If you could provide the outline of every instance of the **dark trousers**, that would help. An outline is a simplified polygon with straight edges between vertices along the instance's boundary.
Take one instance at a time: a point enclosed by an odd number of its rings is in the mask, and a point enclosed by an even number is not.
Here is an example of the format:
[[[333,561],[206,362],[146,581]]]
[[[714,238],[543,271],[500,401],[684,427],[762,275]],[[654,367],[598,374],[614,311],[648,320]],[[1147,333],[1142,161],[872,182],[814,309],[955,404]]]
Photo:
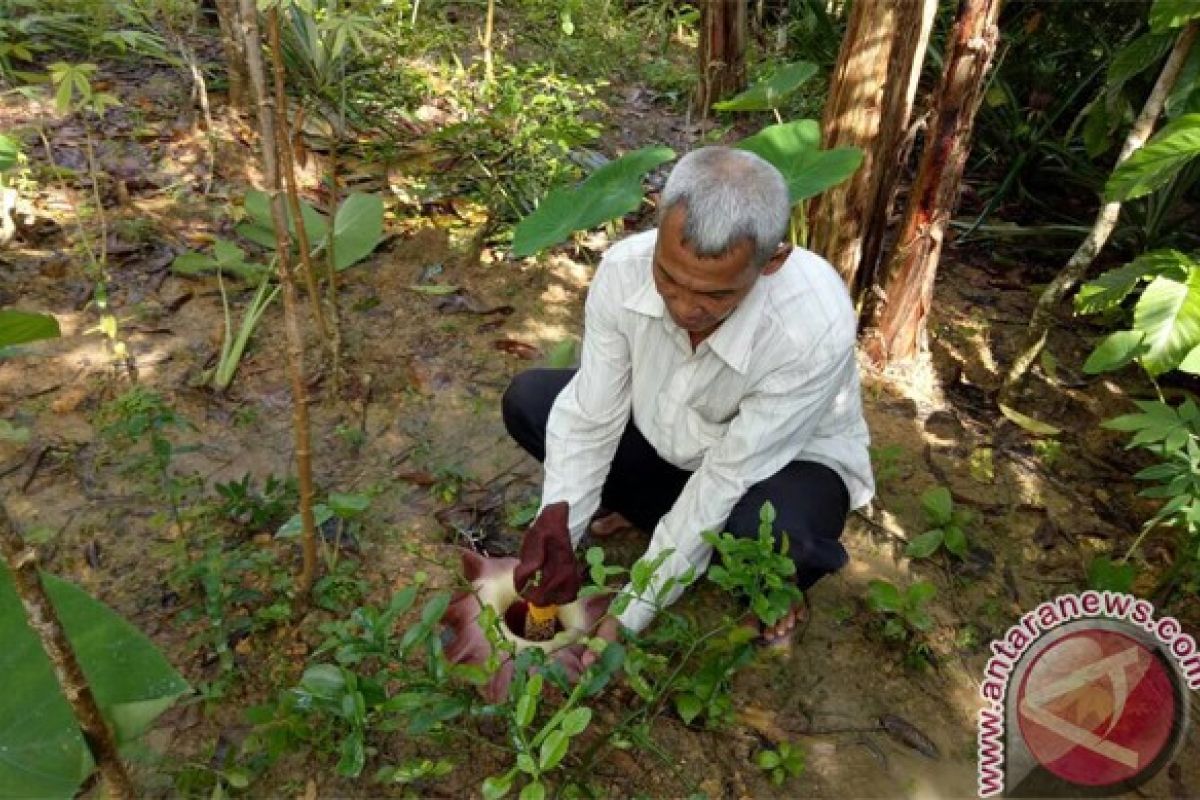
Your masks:
[[[823,575],[837,571],[849,558],[838,540],[843,530],[849,503],[847,490],[839,475],[827,466],[815,462],[793,461],[773,476],[750,487],[732,511],[723,529],[739,537],[758,538],[759,510],[768,499],[776,509],[775,533],[789,538],[788,552],[797,566],[796,580],[801,589],[807,589]],[[671,509],[692,472],[673,466],[659,455],[630,419],[622,436],[602,493],[602,507],[619,513],[644,532],[653,532],[660,518]],[[503,395],[502,412],[507,430],[517,443],[539,461],[544,461],[547,421],[555,398],[573,376],[573,369],[533,369],[517,375]]]

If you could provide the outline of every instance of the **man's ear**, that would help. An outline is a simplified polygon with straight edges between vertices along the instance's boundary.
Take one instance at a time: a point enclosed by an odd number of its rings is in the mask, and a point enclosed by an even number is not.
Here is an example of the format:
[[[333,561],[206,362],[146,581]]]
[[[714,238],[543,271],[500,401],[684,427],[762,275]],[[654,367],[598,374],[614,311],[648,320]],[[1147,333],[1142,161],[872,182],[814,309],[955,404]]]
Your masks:
[[[781,242],[776,251],[761,270],[761,275],[769,275],[780,269],[791,253],[793,248],[791,244],[786,242]]]

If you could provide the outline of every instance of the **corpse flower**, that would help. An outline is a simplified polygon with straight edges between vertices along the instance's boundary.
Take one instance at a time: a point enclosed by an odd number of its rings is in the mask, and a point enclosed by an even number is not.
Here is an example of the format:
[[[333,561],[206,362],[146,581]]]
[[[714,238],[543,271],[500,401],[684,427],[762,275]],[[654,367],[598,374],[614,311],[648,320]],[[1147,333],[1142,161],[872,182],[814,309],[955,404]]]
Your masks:
[[[540,648],[551,659],[562,664],[571,679],[576,679],[583,670],[580,657],[584,651],[583,641],[594,629],[607,610],[610,598],[602,594],[557,605],[554,636],[544,641],[534,641],[524,637],[528,603],[519,596],[514,580],[519,561],[516,557],[490,558],[460,547],[463,573],[470,586],[470,590],[457,595],[446,610],[442,622],[451,637],[444,650],[450,663],[484,665],[492,652],[492,645],[478,619],[485,605],[496,611],[502,636],[514,646],[516,652],[529,648]],[[511,654],[503,651],[501,667],[480,691],[489,702],[499,702],[505,697],[513,672]]]

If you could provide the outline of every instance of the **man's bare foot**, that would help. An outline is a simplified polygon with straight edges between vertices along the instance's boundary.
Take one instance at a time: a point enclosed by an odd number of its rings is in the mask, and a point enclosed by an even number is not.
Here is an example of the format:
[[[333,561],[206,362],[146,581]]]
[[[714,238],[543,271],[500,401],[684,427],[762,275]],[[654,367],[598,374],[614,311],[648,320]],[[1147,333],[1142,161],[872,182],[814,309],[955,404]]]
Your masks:
[[[589,527],[590,534],[596,538],[607,538],[623,531],[631,529],[633,525],[624,516],[617,512],[609,512],[593,519]]]
[[[793,606],[775,625],[763,628],[760,623],[752,618],[752,624],[758,627],[760,632],[760,641],[764,646],[772,648],[785,648],[791,645],[793,636],[797,628],[802,626],[808,621],[808,609],[805,602],[801,601]]]

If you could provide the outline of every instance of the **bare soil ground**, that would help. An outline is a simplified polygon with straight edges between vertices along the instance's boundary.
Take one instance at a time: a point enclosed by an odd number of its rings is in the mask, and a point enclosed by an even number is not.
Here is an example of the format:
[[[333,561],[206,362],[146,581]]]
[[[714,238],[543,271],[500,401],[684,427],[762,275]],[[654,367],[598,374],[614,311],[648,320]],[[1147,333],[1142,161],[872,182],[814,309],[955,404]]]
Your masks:
[[[853,561],[813,591],[813,620],[789,655],[759,658],[737,681],[740,722],[730,731],[695,730],[668,716],[656,724],[657,741],[683,774],[710,797],[964,797],[974,795],[977,694],[990,640],[1042,599],[1082,586],[1090,554],[1126,546],[1148,514],[1119,439],[1096,426],[1121,406],[1121,390],[1108,380],[1076,380],[1088,331],[1062,329],[1052,343],[1064,385],[1036,384],[1033,407],[1041,420],[1064,428],[1056,457],[1035,449],[1035,438],[999,414],[990,396],[1033,302],[1027,273],[951,247],[943,259],[932,324],[930,360],[883,375],[864,367],[864,400],[880,466],[879,495],[871,508],[851,518],[845,536]],[[343,373],[336,379],[314,340],[309,349],[317,483],[325,490],[366,492],[374,497],[361,540],[361,574],[378,600],[422,568],[450,582],[429,560],[452,562],[453,521],[479,528],[481,506],[490,510],[490,547],[503,550],[518,541],[502,512],[538,493],[538,467],[509,441],[500,422],[499,397],[511,375],[538,362],[560,340],[580,332],[582,299],[598,254],[588,248],[518,263],[479,240],[479,219],[456,207],[414,209],[390,203],[389,240],[372,258],[342,274]],[[79,258],[63,193],[48,186],[16,243],[0,253],[0,304],[55,313],[67,334],[30,357],[0,361],[0,417],[31,430],[30,445],[0,444],[0,488],[22,528],[39,533],[50,570],[77,582],[132,620],[164,650],[194,686],[213,680],[215,667],[191,642],[201,624],[183,618],[199,598],[172,590],[169,575],[196,555],[181,538],[201,533],[175,524],[151,499],[154,477],[122,469],[128,461],[100,434],[99,410],[128,387],[110,365]],[[125,108],[110,112],[100,152],[111,206],[112,301],[142,385],[161,393],[193,427],[176,433],[175,474],[215,482],[288,473],[292,467],[291,425],[279,304],[267,313],[229,394],[219,397],[197,382],[219,347],[222,312],[216,281],[179,278],[168,270],[173,255],[229,233],[235,201],[254,176],[245,128],[222,122],[213,193],[201,194],[207,155],[187,120],[174,122],[187,91],[166,79],[140,84],[138,113],[156,122],[153,134]],[[316,613],[237,643],[235,675],[222,698],[186,704],[163,717],[138,775],[148,794],[173,795],[170,775],[186,763],[220,766],[248,729],[242,711],[294,684],[319,636],[312,631],[328,613]],[[933,668],[912,669],[882,637],[863,599],[873,578],[934,581]],[[919,494],[934,485],[948,485],[957,503],[976,512],[971,558],[956,568],[902,558],[904,542],[924,530]],[[296,758],[277,767],[251,795],[323,797],[377,795],[380,787],[336,780],[331,764]],[[677,797],[688,793],[660,762],[616,750],[597,772],[613,796]],[[801,741],[808,754],[807,772],[781,789],[752,764],[753,753],[780,737]],[[1140,790],[1143,797],[1188,796],[1200,790],[1200,746],[1193,721],[1174,780],[1164,772]],[[437,797],[476,796],[480,779],[505,767],[485,749],[455,754],[460,767],[437,786]],[[931,760],[873,728],[882,713],[900,716],[937,743],[941,757]],[[48,131],[59,164],[82,171],[81,132],[63,124]],[[408,287],[432,281],[464,287],[458,299],[425,295]],[[623,558],[637,556],[641,535],[631,531],[614,544]],[[0,127],[29,118],[31,108],[0,109]],[[1171,610],[1194,627],[1200,619],[1195,600]],[[704,592],[687,600],[698,611],[719,600]],[[601,704],[601,716],[619,711],[619,692]],[[1166,550],[1150,546],[1150,563],[1163,566]],[[399,740],[382,745],[395,754],[412,748]],[[289,556],[262,531],[256,540]]]

